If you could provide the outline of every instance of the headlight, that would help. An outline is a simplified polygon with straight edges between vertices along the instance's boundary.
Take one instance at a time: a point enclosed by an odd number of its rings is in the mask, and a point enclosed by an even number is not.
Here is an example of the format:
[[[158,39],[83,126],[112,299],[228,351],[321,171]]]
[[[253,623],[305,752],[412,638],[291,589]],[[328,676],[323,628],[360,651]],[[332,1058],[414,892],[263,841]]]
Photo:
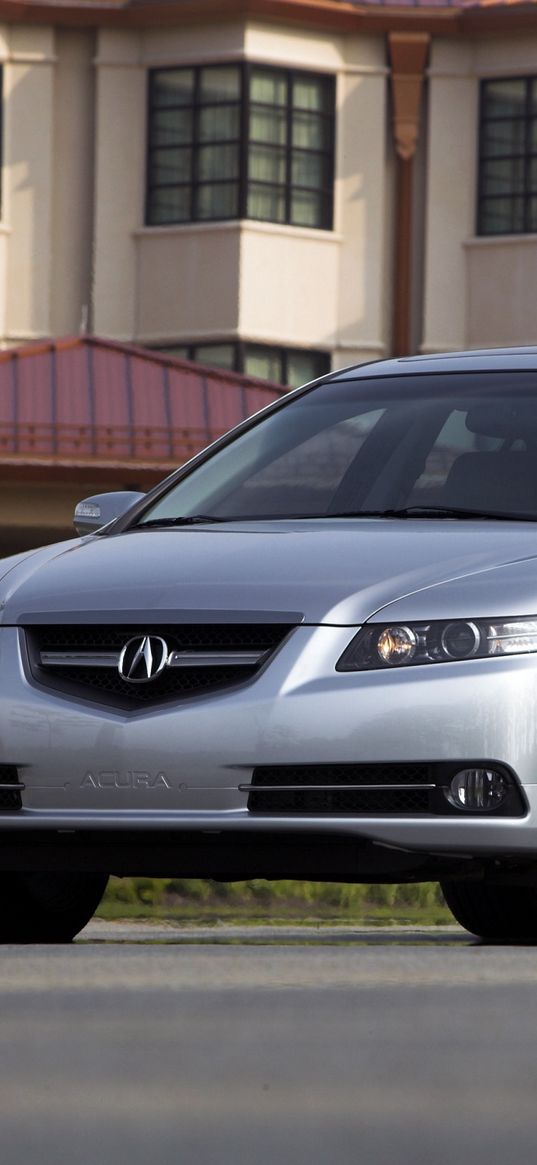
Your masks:
[[[349,671],[394,668],[420,664],[429,664],[537,652],[537,616],[518,618],[437,621],[417,623],[394,623],[364,625],[338,661],[336,671]]]

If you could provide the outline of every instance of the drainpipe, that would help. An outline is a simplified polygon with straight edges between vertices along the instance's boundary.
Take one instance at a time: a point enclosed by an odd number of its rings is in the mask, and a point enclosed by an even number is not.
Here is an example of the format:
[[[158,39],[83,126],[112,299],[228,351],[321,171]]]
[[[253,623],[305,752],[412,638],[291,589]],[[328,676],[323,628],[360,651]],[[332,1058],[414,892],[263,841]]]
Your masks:
[[[419,135],[421,102],[431,36],[425,33],[403,33],[388,33],[388,43],[391,77],[394,141],[397,159],[395,245],[394,312],[394,356],[404,356],[410,353],[411,296],[412,292],[412,251],[413,165]]]

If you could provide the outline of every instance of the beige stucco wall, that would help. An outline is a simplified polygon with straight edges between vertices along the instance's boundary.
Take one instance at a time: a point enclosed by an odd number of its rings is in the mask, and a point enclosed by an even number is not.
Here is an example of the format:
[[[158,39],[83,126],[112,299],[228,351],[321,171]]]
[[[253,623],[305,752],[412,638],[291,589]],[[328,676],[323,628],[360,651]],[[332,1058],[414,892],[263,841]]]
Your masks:
[[[338,276],[342,241],[326,231],[296,229],[269,223],[249,223],[242,232],[240,279],[240,304],[239,329],[242,335],[264,343],[291,346],[307,346],[332,349],[338,338]]]
[[[4,70],[4,136],[2,221],[0,225],[0,335],[2,344],[12,344],[56,334],[79,332],[84,306],[89,305],[91,290],[93,183],[93,34],[82,31],[13,26],[0,31],[0,57]]]
[[[86,326],[91,327],[94,163],[94,69],[95,37],[92,31],[59,29],[55,34],[55,48],[53,160],[52,255],[50,303],[51,332],[55,335],[75,334]]]
[[[94,332],[121,340],[163,344],[229,337],[290,346],[320,347],[332,351],[335,365],[380,355],[389,347],[387,199],[385,128],[386,73],[383,37],[345,37],[271,24],[236,22],[180,29],[125,31],[104,28],[97,32],[14,26],[0,34],[0,59],[5,61],[4,215],[0,227],[0,344],[10,344],[53,334],[72,334],[88,325]],[[149,67],[247,58],[276,65],[330,72],[337,80],[337,123],[334,231],[326,232],[248,222],[144,228],[147,73]]]
[[[238,224],[211,223],[141,229],[135,233],[136,261],[136,306],[135,339],[145,344],[172,343],[194,338],[237,337],[239,328],[239,281],[241,232]]]
[[[11,26],[6,37],[7,58],[4,65],[5,125],[4,159],[4,222],[8,232],[5,279],[9,292],[6,302],[5,337],[12,341],[35,338],[51,334],[51,285],[53,198],[53,124],[55,51],[53,30],[45,27],[25,27]]]
[[[466,274],[466,295],[468,306],[468,322],[467,341],[472,347],[537,343],[537,235],[470,238],[465,246]],[[530,35],[523,38],[502,38],[501,43],[495,40],[479,43],[476,48],[476,71],[479,77],[494,76],[536,75],[537,69],[537,37]]]
[[[426,258],[424,330],[421,348],[426,351],[537,342],[537,311],[534,294],[537,272],[537,236],[475,237],[478,147],[479,87],[480,78],[536,74],[537,36],[530,36],[486,38],[462,46],[460,42],[438,41],[433,46],[430,71],[429,134],[427,177]]]
[[[455,41],[438,41],[433,44],[429,74],[429,133],[428,142],[425,270],[423,352],[464,348],[467,325],[466,277],[464,242],[474,231],[478,101],[478,87],[472,46]]]
[[[391,352],[394,159],[388,122],[385,40],[382,36],[336,35],[288,26],[242,21],[176,29],[84,31],[27,26],[0,27],[0,61],[4,68],[4,148],[2,216],[0,222],[0,345],[76,332],[87,323],[94,332],[119,339],[159,344],[231,338],[330,350],[334,367]],[[247,59],[278,65],[324,71],[336,76],[337,116],[334,231],[328,232],[249,222],[144,228],[147,73],[149,67]],[[428,79],[428,127],[422,143],[425,155],[425,211],[416,210],[413,327],[415,345],[427,352],[493,343],[534,342],[537,330],[534,296],[537,236],[475,239],[479,78],[536,73],[537,36],[469,40],[433,40]],[[423,257],[423,327],[419,322],[421,253]]]
[[[380,354],[386,348],[385,209],[385,52],[382,38],[342,38],[257,24],[225,24],[212,28],[210,39],[205,28],[120,34],[106,30],[100,33],[97,60],[97,136],[94,329],[119,339],[132,338],[142,343],[177,343],[214,338],[238,337],[267,343],[326,348],[334,352],[335,364]],[[334,232],[315,231],[248,222],[151,228],[143,227],[146,73],[149,66],[246,59],[335,73],[337,80],[338,123]]]
[[[135,232],[143,221],[145,158],[145,73],[140,60],[140,37],[138,33],[109,29],[100,31],[97,42],[95,135],[96,145],[95,182],[93,324],[95,333],[129,341],[136,336],[138,282]]]
[[[470,240],[466,246],[468,322],[467,343],[473,347],[537,344],[537,235],[522,235]]]

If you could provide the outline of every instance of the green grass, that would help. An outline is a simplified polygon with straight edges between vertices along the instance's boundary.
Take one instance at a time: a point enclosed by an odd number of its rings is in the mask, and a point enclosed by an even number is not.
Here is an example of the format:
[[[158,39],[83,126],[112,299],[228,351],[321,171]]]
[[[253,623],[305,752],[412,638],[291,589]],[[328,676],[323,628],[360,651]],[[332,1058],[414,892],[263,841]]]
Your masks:
[[[169,920],[177,923],[215,925],[219,922],[249,924],[342,924],[438,926],[454,922],[436,883],[373,885],[295,881],[276,881],[254,880],[237,883],[223,883],[197,879],[112,878],[96,915],[105,919]]]

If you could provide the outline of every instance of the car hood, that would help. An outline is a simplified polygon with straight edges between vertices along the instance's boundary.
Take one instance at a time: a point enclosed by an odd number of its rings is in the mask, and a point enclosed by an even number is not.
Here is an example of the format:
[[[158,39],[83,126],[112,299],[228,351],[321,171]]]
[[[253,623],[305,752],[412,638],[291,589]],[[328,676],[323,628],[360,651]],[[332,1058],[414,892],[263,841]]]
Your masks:
[[[128,623],[152,621],[299,618],[308,623],[357,625],[394,603],[401,618],[408,606],[422,618],[432,618],[440,610],[445,618],[465,616],[496,613],[522,613],[536,606],[537,570],[537,527],[528,523],[427,520],[324,520],[269,522],[137,531],[60,543],[0,563],[0,619],[4,624],[93,621]],[[510,598],[504,596],[508,583]]]
[[[395,603],[397,617],[449,617],[529,613],[537,604],[537,530],[532,524],[496,522],[325,520],[304,522],[236,523],[212,527],[135,531],[120,535],[79,539],[4,560],[0,567],[0,615],[2,623],[101,621],[126,623],[154,621],[242,619],[293,616],[310,623],[357,624]]]

